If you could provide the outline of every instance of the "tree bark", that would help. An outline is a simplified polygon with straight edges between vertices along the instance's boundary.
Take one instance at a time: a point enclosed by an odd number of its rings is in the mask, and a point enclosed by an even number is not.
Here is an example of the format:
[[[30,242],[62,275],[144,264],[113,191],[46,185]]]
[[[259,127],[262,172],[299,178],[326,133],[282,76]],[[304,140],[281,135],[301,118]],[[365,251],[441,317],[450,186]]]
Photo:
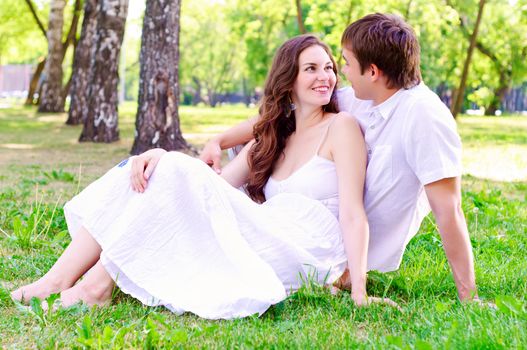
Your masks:
[[[496,112],[500,107],[504,99],[506,94],[509,89],[510,77],[506,76],[506,72],[500,72],[500,83],[497,89],[494,90],[494,95],[488,106],[485,109],[485,115],[492,116],[496,115]]]
[[[39,61],[39,62],[33,74],[31,79],[27,97],[25,103],[25,105],[35,105],[36,103],[34,96],[36,92],[39,87],[39,82],[40,78],[45,66],[46,62],[46,56]]]
[[[196,105],[203,101],[203,99],[201,95],[201,89],[202,89],[200,80],[197,77],[193,76],[192,79],[196,87],[195,86],[195,91],[193,95],[192,101],[192,105]]]
[[[468,49],[459,86],[457,90],[456,98],[453,103],[451,107],[451,111],[455,119],[461,111],[461,107],[464,99],[464,94],[466,86],[470,64],[473,52],[476,45],[477,37],[478,32],[482,17],[485,3],[485,0],[480,0],[479,5],[477,17],[473,32],[471,36]]]
[[[143,26],[140,59],[141,66],[140,73],[138,109],[136,120],[136,135],[131,154],[139,154],[149,149],[159,147],[168,150],[182,150],[187,151],[192,149],[183,137],[181,132],[178,112],[179,100],[179,83],[178,78],[179,50],[180,14],[181,1],[147,0]]]
[[[119,80],[118,71],[120,51],[124,33],[128,4],[128,0],[100,0],[97,7],[98,9],[97,26],[95,38],[95,54],[93,58],[93,74],[90,86],[88,110],[83,129],[79,141],[105,142],[107,143],[119,140],[118,119],[118,98],[117,89]]]
[[[297,15],[297,22],[300,34],[305,34],[306,32],[306,31],[303,19],[302,12],[301,0],[296,0],[295,3],[296,3]]]
[[[44,70],[44,78],[42,88],[42,95],[40,98],[39,112],[62,112],[64,107],[64,101],[62,97],[62,81],[63,73],[62,66],[63,50],[62,43],[63,21],[63,15],[65,4],[65,0],[52,0],[50,7],[49,22],[47,34],[48,44],[48,56]]]
[[[95,47],[94,43],[97,26],[97,7],[99,0],[85,0],[84,9],[84,17],[82,25],[80,40],[75,51],[73,66],[72,80],[70,94],[71,101],[67,120],[65,124],[72,125],[77,125],[83,123],[86,118],[88,112],[89,90],[89,84],[91,80],[93,71],[91,66],[95,53]]]
[[[47,60],[47,57],[43,57],[38,64],[32,76],[25,105],[38,105],[37,101],[39,101],[41,96],[36,100],[34,99],[34,95],[37,90],[42,91],[39,87],[39,82]],[[70,44],[76,45],[76,40],[77,26],[80,15],[80,10],[81,0],[76,0],[74,6],[74,13],[68,34],[65,41],[62,44],[62,62],[63,62],[67,49]],[[31,0],[25,0],[35,20],[41,31],[47,40],[47,34],[39,17],[38,16]],[[62,96],[64,102],[69,90],[69,84],[71,77],[63,91]]]

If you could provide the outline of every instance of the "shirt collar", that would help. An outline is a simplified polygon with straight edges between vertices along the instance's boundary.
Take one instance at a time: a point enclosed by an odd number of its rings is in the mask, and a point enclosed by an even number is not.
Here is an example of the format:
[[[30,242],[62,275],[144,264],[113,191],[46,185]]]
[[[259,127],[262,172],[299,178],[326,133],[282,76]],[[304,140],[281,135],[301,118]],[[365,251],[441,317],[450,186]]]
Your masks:
[[[396,107],[401,97],[403,89],[399,89],[399,90],[385,101],[378,105],[373,107],[373,112],[378,115],[379,115],[385,120],[387,120],[393,113],[394,108]]]

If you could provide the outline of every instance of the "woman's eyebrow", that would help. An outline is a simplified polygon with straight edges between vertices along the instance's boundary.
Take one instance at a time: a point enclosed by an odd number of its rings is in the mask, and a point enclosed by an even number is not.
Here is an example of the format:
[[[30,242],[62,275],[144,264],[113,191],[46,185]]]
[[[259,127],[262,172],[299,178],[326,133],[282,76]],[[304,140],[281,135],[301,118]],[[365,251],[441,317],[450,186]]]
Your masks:
[[[313,65],[319,65],[316,63],[312,62],[308,62],[303,64],[300,66]],[[329,61],[325,63],[324,64],[324,65],[333,64],[331,63],[333,62]]]

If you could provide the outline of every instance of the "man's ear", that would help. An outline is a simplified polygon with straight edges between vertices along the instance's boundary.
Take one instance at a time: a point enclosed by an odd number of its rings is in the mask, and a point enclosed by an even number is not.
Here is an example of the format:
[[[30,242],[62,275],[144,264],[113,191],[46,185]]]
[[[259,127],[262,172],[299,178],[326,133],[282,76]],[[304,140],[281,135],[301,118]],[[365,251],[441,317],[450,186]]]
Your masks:
[[[369,72],[371,79],[372,82],[376,82],[382,75],[382,71],[374,64],[370,64],[369,68]]]

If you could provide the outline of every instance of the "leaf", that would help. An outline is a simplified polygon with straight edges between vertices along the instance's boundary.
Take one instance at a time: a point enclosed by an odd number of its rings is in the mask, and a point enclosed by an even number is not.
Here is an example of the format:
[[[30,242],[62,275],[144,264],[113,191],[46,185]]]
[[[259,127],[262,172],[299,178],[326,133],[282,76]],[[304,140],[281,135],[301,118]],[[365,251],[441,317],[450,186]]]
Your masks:
[[[44,325],[46,322],[43,308],[42,307],[42,302],[39,298],[35,297],[32,297],[29,304],[30,308],[32,311],[38,318]]]
[[[104,344],[110,344],[112,343],[112,339],[114,335],[114,333],[111,327],[107,325],[106,325],[103,330],[103,334],[102,336]]]
[[[438,301],[435,304],[435,308],[436,312],[440,314],[443,313],[447,312],[450,308],[450,306],[449,304]]]
[[[498,310],[508,315],[517,316],[525,315],[524,307],[521,301],[511,296],[504,295],[496,297],[496,305]]]
[[[188,335],[186,331],[182,329],[177,329],[170,332],[170,339],[171,343],[183,343],[187,341],[188,337]]]
[[[47,310],[48,317],[54,310],[53,311],[54,302],[60,298],[60,294],[58,293],[53,293],[55,294],[51,294],[46,300],[48,308]]]
[[[385,339],[386,339],[389,345],[392,345],[399,349],[402,349],[403,347],[403,338],[400,336],[387,335]]]
[[[87,340],[91,338],[92,338],[92,331],[91,320],[88,314],[84,318],[79,330],[81,331],[81,337]]]
[[[418,350],[432,350],[433,348],[431,344],[423,340],[417,340],[415,344],[415,349]]]

